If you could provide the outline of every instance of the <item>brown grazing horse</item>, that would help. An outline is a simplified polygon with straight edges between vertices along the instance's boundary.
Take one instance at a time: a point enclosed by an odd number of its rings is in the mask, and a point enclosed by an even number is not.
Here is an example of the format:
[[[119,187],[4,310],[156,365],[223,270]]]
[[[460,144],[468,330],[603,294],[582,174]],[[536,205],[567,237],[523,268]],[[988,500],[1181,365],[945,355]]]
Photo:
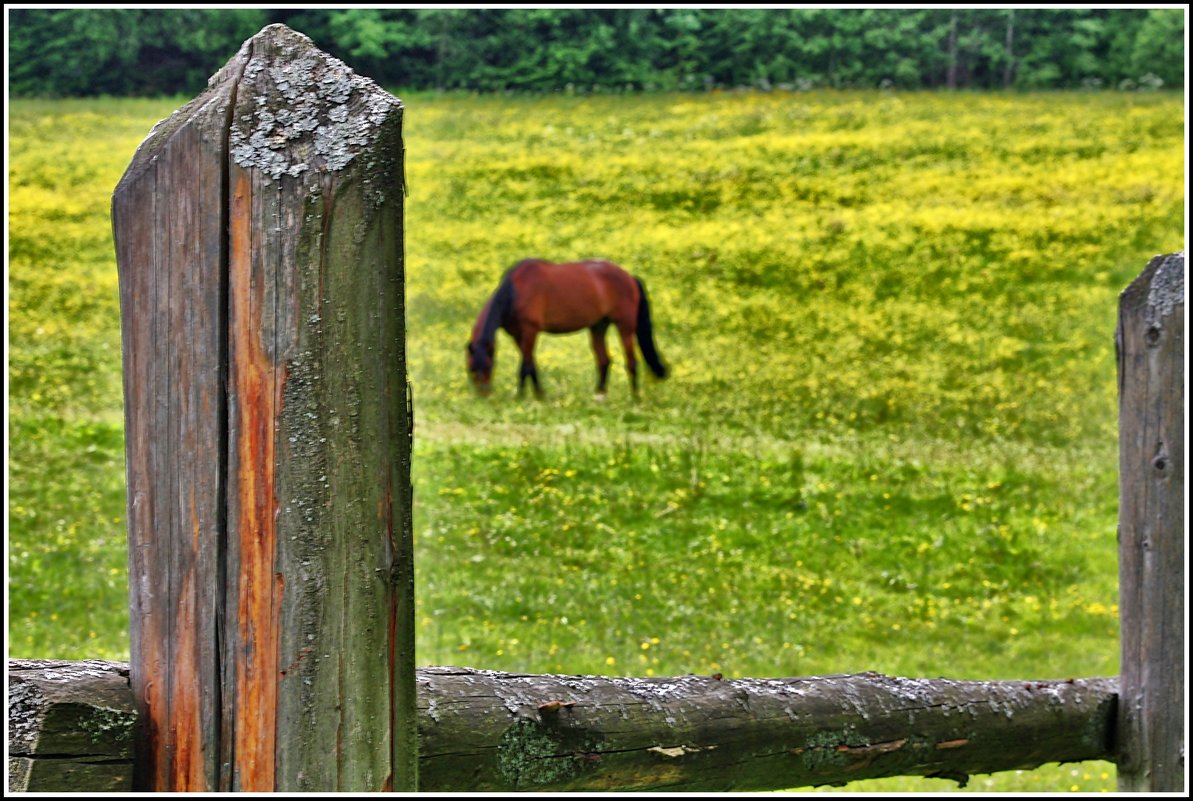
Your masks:
[[[532,381],[537,396],[542,394],[533,354],[536,340],[540,333],[563,334],[589,328],[598,371],[597,395],[604,398],[610,361],[604,336],[611,323],[617,328],[626,357],[626,366],[633,392],[637,394],[637,368],[633,341],[636,333],[644,360],[656,377],[665,378],[667,371],[654,346],[649,305],[642,282],[611,261],[593,260],[559,264],[536,259],[527,259],[519,262],[506,272],[495,292],[482,309],[473,329],[467,348],[469,373],[480,395],[490,394],[497,328],[504,328],[519,346],[522,356],[519,380],[519,395],[523,392],[526,378]]]

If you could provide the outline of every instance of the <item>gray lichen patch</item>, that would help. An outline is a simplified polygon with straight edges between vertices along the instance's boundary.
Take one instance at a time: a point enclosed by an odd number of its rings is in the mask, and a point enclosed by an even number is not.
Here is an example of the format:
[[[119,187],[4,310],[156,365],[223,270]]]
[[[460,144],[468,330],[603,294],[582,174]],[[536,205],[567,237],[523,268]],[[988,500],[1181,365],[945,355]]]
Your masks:
[[[249,57],[237,90],[237,106],[229,133],[229,147],[232,160],[241,167],[259,169],[275,181],[283,175],[297,177],[312,169],[340,172],[374,141],[377,129],[402,108],[400,102],[370,79],[354,73],[345,63],[317,49],[309,38],[282,25],[270,25],[247,43]]]
[[[42,710],[42,698],[33,685],[24,683],[11,684],[9,689],[8,722],[8,736],[9,748],[13,753],[30,754],[35,752]]]
[[[16,676],[29,676],[43,682],[51,682],[65,684],[75,683],[83,679],[107,678],[114,675],[127,677],[129,670],[129,663],[98,660],[65,661],[57,660],[9,660],[9,671]],[[29,671],[28,675],[21,671]]]
[[[656,708],[661,703],[687,697],[701,689],[715,684],[717,680],[694,675],[680,677],[655,679],[630,677],[615,677],[607,680],[610,684],[635,697],[644,700]]]
[[[1165,256],[1156,269],[1150,283],[1147,300],[1147,324],[1152,325],[1159,324],[1172,313],[1175,307],[1184,303],[1184,283],[1185,261],[1183,251]]]
[[[498,744],[497,757],[498,770],[504,783],[515,789],[531,789],[564,783],[582,771],[587,763],[581,756],[600,751],[602,739],[595,734],[581,729],[548,728],[529,718],[517,718],[502,735]]]

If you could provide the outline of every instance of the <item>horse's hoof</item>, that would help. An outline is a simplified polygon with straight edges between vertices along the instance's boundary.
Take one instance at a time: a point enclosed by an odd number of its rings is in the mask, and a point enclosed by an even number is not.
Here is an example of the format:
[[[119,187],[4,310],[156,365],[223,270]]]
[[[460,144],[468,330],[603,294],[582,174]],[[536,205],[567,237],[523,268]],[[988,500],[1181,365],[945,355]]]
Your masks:
[[[604,392],[599,392],[594,395],[594,400],[601,402],[605,401],[607,398],[607,394]]]

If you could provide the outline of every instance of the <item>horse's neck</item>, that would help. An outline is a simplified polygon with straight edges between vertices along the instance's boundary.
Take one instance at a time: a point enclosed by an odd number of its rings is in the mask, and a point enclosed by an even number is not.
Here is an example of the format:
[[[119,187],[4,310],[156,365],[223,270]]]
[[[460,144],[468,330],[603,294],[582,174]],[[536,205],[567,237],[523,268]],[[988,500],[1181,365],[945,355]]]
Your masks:
[[[514,289],[511,273],[507,273],[500,285],[487,302],[478,321],[481,341],[487,344],[495,339],[497,329],[508,324],[513,313],[514,297]]]
[[[505,322],[494,308],[494,294],[485,304],[481,311],[474,329],[474,341],[483,344],[487,344],[495,339],[497,329]]]

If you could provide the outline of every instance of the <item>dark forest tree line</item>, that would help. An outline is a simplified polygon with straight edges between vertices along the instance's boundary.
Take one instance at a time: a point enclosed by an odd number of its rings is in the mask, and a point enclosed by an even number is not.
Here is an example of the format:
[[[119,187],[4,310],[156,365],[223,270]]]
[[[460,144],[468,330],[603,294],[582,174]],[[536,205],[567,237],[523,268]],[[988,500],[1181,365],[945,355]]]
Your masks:
[[[196,93],[243,42],[267,24],[281,22],[310,36],[317,45],[392,90],[551,91],[695,90],[718,87],[1003,89],[1183,87],[1185,82],[1184,9],[946,9],[530,9],[10,9],[9,88],[12,96],[155,95]]]

